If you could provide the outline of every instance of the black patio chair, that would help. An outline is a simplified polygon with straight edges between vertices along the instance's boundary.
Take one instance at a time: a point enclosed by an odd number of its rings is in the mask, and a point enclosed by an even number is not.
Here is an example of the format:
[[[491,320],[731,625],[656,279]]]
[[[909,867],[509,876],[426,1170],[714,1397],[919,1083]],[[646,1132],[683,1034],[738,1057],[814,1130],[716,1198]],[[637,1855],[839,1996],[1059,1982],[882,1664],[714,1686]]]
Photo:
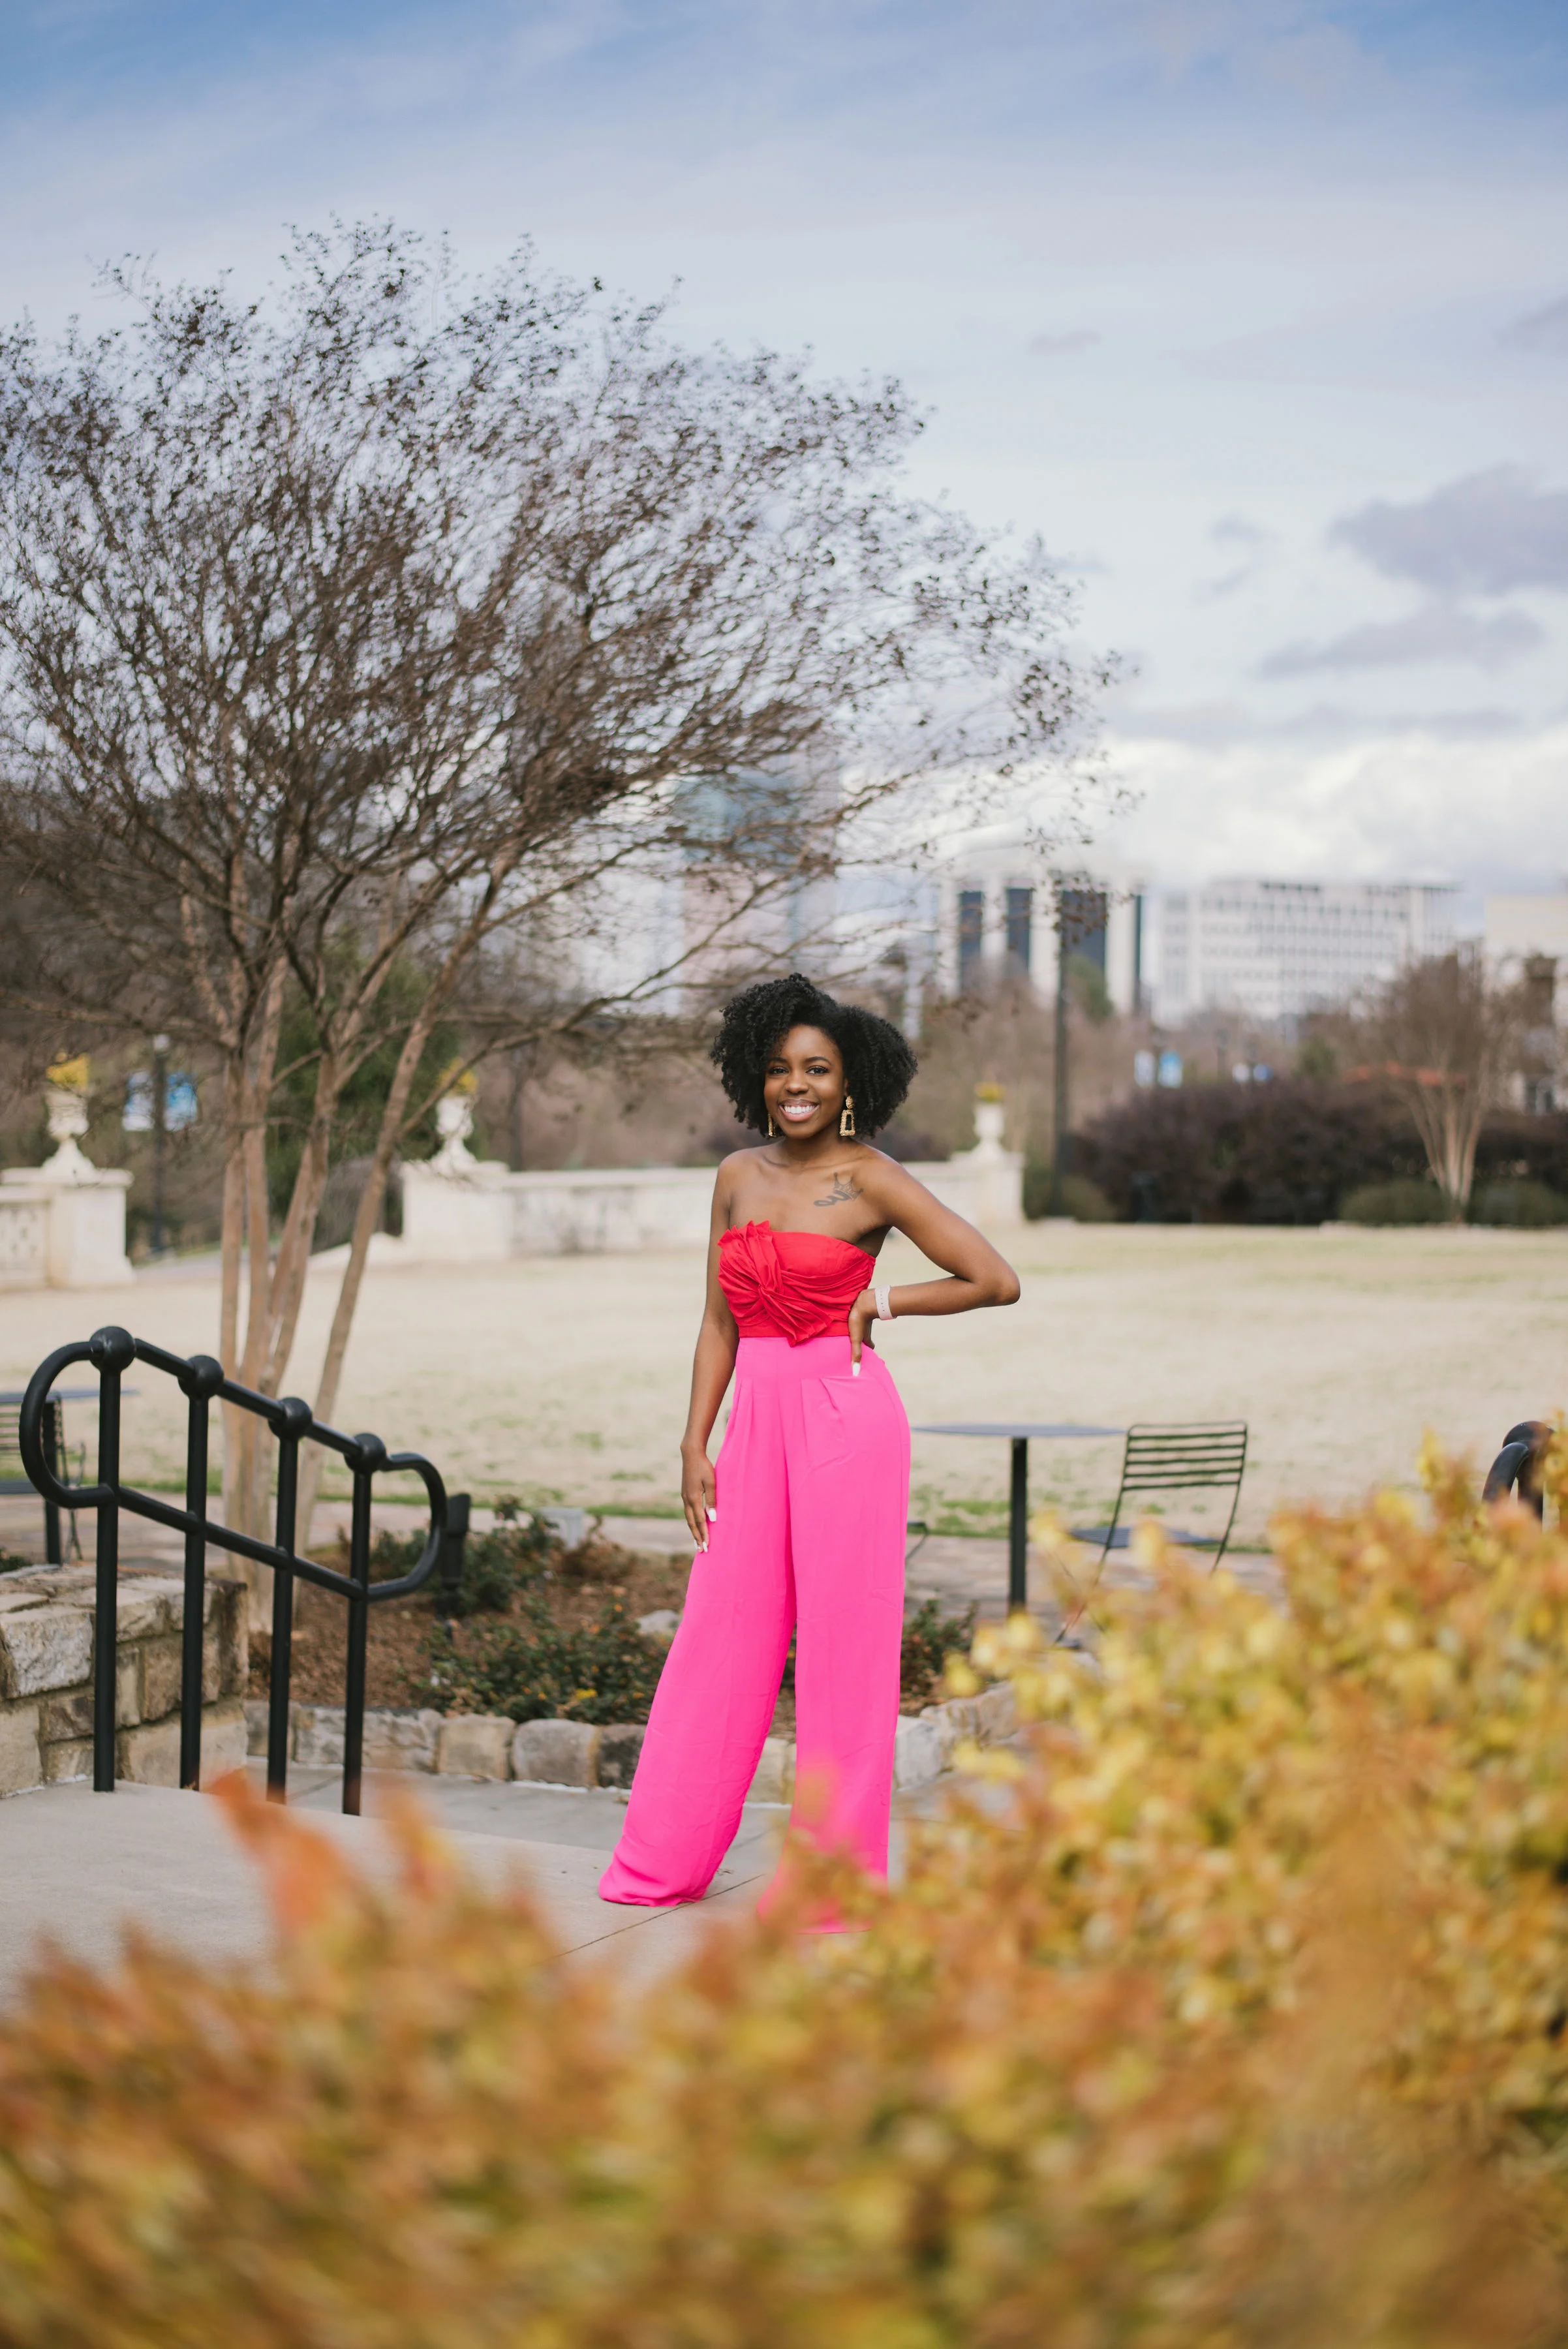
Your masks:
[[[7,1497],[34,1496],[36,1487],[22,1470],[18,1432],[21,1397],[12,1400],[0,1401],[0,1495]],[[47,1458],[63,1482],[67,1472],[62,1406],[57,1397],[51,1397],[45,1405],[43,1433]],[[59,1507],[47,1498],[44,1503],[46,1563],[56,1565],[63,1563]],[[75,1514],[71,1516],[72,1541],[79,1556],[79,1545],[76,1541]],[[78,1462],[78,1481],[83,1473]]]
[[[1488,1472],[1483,1489],[1483,1498],[1492,1503],[1508,1497],[1517,1490],[1518,1497],[1540,1518],[1544,1518],[1544,1495],[1540,1480],[1541,1465],[1552,1428],[1546,1423],[1526,1421],[1511,1428],[1504,1439],[1502,1447]]]
[[[1145,1495],[1207,1490],[1231,1494],[1231,1505],[1222,1532],[1215,1535],[1161,1526],[1166,1540],[1179,1547],[1212,1551],[1210,1571],[1224,1554],[1233,1529],[1246,1456],[1248,1434],[1247,1422],[1168,1424],[1136,1423],[1127,1430],[1120,1485],[1108,1525],[1072,1528],[1074,1539],[1100,1548],[1090,1582],[1073,1615],[1064,1621],[1059,1637],[1064,1639],[1086,1607],[1111,1552],[1128,1547],[1134,1526],[1124,1521],[1124,1509]]]

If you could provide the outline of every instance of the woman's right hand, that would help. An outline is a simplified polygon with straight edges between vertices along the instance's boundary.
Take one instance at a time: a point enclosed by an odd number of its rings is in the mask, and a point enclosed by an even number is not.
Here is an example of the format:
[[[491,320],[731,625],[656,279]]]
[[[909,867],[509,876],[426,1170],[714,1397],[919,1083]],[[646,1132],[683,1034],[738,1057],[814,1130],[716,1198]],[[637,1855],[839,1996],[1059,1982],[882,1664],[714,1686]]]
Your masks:
[[[699,1550],[707,1549],[711,1519],[716,1517],[716,1480],[713,1467],[703,1446],[683,1446],[681,1493],[685,1517]]]

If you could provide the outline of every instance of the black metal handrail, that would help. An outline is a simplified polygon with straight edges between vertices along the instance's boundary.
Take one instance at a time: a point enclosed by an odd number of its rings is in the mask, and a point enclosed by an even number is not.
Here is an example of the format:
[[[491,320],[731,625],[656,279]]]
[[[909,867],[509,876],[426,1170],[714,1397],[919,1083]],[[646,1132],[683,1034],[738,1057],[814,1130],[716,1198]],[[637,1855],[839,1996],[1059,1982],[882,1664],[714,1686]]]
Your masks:
[[[181,1358],[118,1327],[105,1327],[88,1340],[57,1349],[34,1372],[20,1410],[19,1447],[27,1475],[47,1503],[98,1512],[93,1702],[94,1788],[111,1792],[115,1783],[116,1668],[119,1514],[122,1510],[184,1533],[180,1785],[200,1785],[206,1545],[210,1544],[272,1568],[274,1578],[267,1775],[268,1798],[286,1799],[295,1576],[341,1596],[349,1603],[342,1808],[352,1815],[360,1811],[369,1607],[419,1589],[444,1559],[446,1580],[461,1573],[461,1537],[448,1543],[449,1515],[466,1527],[466,1495],[449,1496],[434,1465],[413,1452],[391,1454],[373,1433],[348,1436],[317,1421],[303,1399],[264,1396],[230,1380],[212,1357]],[[274,1543],[214,1524],[207,1516],[209,1411],[213,1401],[229,1403],[268,1423],[278,1442]],[[185,1507],[123,1484],[120,1475],[120,1380],[133,1361],[174,1378],[189,1401]],[[343,1458],[353,1476],[349,1573],[346,1576],[296,1553],[298,1445],[316,1441]],[[80,1362],[93,1366],[99,1381],[98,1483],[71,1486],[57,1476],[45,1451],[44,1422],[50,1389],[64,1370]],[[421,1477],[431,1500],[430,1527],[417,1565],[397,1579],[370,1582],[370,1513],[373,1477],[382,1471],[412,1471]]]

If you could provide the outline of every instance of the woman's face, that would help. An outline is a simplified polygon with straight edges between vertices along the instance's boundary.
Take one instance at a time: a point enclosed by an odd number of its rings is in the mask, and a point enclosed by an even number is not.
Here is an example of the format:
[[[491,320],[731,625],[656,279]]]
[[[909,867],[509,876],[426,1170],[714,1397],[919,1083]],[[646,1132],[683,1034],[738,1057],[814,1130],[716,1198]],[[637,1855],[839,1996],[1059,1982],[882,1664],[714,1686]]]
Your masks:
[[[792,1138],[811,1138],[836,1130],[846,1095],[843,1060],[836,1044],[824,1032],[811,1026],[797,1026],[780,1038],[767,1061],[764,1073],[764,1102],[776,1131]]]

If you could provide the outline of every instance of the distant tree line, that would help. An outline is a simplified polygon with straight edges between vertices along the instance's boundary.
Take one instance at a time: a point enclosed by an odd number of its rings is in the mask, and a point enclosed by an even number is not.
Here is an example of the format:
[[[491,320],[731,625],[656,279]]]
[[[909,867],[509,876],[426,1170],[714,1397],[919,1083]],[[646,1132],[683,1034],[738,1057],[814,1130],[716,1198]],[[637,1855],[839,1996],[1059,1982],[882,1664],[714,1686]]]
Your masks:
[[[1137,1092],[1104,1113],[1074,1136],[1073,1163],[1077,1174],[1096,1185],[1118,1218],[1141,1221],[1308,1225],[1338,1218],[1359,1190],[1397,1183],[1430,1183],[1422,1139],[1406,1107],[1385,1084],[1284,1078],[1260,1084],[1214,1083]],[[1477,1141],[1473,1200],[1483,1212],[1494,1185],[1531,1182],[1568,1199],[1568,1113],[1531,1114],[1498,1108],[1484,1118]]]

